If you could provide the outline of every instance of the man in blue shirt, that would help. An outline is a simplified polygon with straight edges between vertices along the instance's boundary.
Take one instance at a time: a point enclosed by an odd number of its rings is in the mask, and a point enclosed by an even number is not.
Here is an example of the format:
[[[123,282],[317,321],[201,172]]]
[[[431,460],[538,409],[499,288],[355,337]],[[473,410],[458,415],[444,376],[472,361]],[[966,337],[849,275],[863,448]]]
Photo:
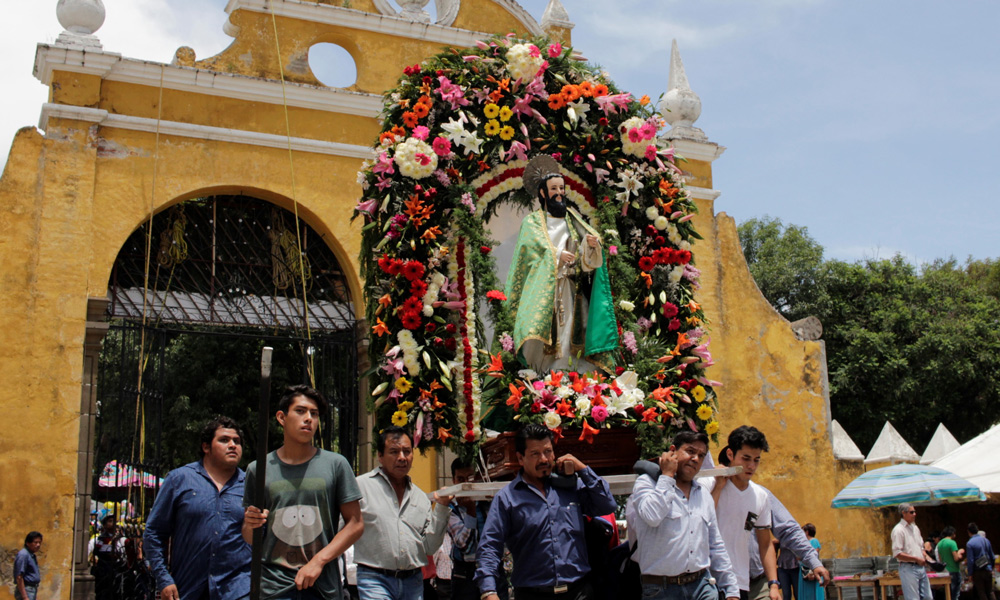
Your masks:
[[[36,554],[41,549],[43,535],[39,532],[33,531],[26,536],[24,546],[17,554],[14,562],[13,575],[16,584],[15,595],[16,600],[35,600],[40,582],[40,574]]]
[[[484,501],[477,502],[467,499],[456,499],[451,502],[451,512],[447,531],[452,543],[450,557],[452,562],[451,585],[449,597],[453,600],[477,600],[479,596],[478,588],[474,580],[476,565],[476,557],[480,536],[484,527],[490,504]],[[474,481],[476,477],[474,466],[457,457],[451,464],[454,485]],[[507,600],[508,596],[506,573],[502,568],[497,571],[496,591],[501,600]]]
[[[659,457],[660,476],[655,479],[649,474],[640,475],[636,480],[626,513],[630,532],[634,532],[637,546],[634,556],[642,574],[643,599],[652,600],[715,600],[722,598],[739,599],[739,588],[718,525],[713,499],[710,490],[694,480],[708,451],[708,436],[703,433],[684,431],[676,435],[669,450]],[[712,580],[713,574],[718,586]]]
[[[993,588],[992,572],[995,560],[992,546],[986,537],[980,534],[977,524],[972,522],[967,525],[970,538],[966,546],[966,558],[969,575],[973,583],[973,592],[978,600],[996,600]]]
[[[495,498],[487,516],[477,554],[478,564],[475,576],[483,600],[498,600],[496,575],[502,558],[504,544],[510,549],[514,561],[512,579],[517,600],[591,600],[595,595],[587,577],[590,571],[584,531],[585,517],[596,517],[614,512],[617,506],[607,483],[579,460],[568,454],[556,459],[553,448],[554,434],[542,425],[530,424],[523,427],[515,438],[516,454],[522,470]],[[553,470],[569,477],[552,478]]]
[[[245,474],[237,466],[242,456],[242,439],[239,427],[232,419],[220,416],[209,422],[202,430],[200,453],[202,459],[171,471],[164,480],[148,519],[144,536],[144,548],[162,600],[235,600],[249,596],[251,549],[241,536]]]

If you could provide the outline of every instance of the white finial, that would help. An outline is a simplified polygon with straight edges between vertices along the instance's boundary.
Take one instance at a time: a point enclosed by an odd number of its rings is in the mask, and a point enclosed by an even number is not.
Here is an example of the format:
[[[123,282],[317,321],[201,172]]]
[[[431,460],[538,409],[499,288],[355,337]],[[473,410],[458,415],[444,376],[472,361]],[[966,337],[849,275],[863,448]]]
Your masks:
[[[560,0],[550,0],[543,14],[541,22],[542,28],[546,30],[552,27],[559,27],[568,29],[572,29],[575,25],[570,19],[568,12],[565,8]]]
[[[701,101],[698,95],[694,92],[690,88],[676,40],[672,41],[671,59],[668,83],[668,89],[658,106],[663,117],[673,128],[665,135],[668,139],[681,138],[702,140],[706,139],[704,132],[698,128],[693,127],[693,123],[698,119],[701,113]]]
[[[100,41],[94,34],[104,23],[106,12],[102,0],[58,0],[56,10],[58,21],[66,29],[56,40],[56,45],[77,46],[101,49]]]

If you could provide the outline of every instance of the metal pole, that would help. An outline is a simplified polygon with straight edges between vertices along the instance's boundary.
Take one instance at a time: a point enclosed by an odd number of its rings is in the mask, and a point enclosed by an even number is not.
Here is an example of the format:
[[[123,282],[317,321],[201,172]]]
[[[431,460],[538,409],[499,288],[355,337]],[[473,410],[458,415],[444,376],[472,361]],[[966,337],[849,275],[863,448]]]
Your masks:
[[[254,497],[256,506],[262,511],[268,507],[264,501],[266,493],[266,474],[269,408],[272,348],[266,346],[262,349],[261,364],[261,372],[260,395],[258,411],[257,450]],[[262,564],[263,537],[264,527],[258,527],[253,533],[250,600],[260,600],[260,584]]]

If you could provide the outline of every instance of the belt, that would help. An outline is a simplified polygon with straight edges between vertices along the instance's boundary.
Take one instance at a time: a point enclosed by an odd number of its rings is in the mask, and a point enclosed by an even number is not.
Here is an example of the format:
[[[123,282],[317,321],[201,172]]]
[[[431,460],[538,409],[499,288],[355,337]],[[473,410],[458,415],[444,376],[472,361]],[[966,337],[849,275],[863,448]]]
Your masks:
[[[699,571],[681,574],[676,576],[642,575],[642,583],[646,584],[663,586],[670,585],[685,585],[699,580],[706,572],[706,568]]]
[[[358,566],[372,571],[382,575],[399,579],[404,579],[420,572],[420,568],[400,570],[385,569],[358,563]]]
[[[573,582],[554,586],[519,586],[514,588],[516,597],[518,590],[540,594],[548,594],[557,595],[566,593],[575,588],[586,580],[586,575],[585,577]]]

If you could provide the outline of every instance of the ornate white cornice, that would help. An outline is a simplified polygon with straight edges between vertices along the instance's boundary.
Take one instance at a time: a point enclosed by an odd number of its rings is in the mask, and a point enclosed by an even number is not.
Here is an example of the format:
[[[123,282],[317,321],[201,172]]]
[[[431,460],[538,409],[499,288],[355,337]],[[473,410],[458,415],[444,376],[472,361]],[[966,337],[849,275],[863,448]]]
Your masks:
[[[694,186],[685,186],[685,188],[688,192],[690,196],[696,199],[713,201],[721,195],[721,191],[713,189]]]
[[[377,14],[325,4],[295,0],[230,0],[225,9],[228,14],[240,9],[269,15],[273,12],[277,16],[353,29],[380,33],[413,39],[425,40],[457,47],[472,47],[478,41],[488,38],[490,34],[451,27],[443,25],[411,21],[395,15]],[[532,35],[542,35],[541,28],[525,10],[510,0],[492,0],[510,11]]]
[[[101,109],[47,103],[42,106],[39,128],[46,131],[50,118],[70,119],[97,124],[104,127],[146,132],[204,140],[243,144],[273,148],[287,149],[290,143],[293,151],[315,153],[361,159],[368,159],[374,156],[372,148],[358,145],[301,138],[293,138],[289,141],[286,136],[171,121],[159,121],[155,119],[113,114]]]
[[[667,139],[667,143],[673,146],[678,154],[686,159],[712,162],[724,153],[726,147],[710,142],[702,142],[683,139]]]
[[[44,84],[51,85],[53,71],[58,70],[98,75],[107,80],[159,87],[162,73],[163,86],[168,89],[270,104],[283,104],[282,86],[280,82],[195,68],[122,58],[120,54],[84,51],[39,44],[36,55],[34,74]],[[375,118],[382,108],[382,98],[378,95],[285,82],[285,92],[289,106]]]

